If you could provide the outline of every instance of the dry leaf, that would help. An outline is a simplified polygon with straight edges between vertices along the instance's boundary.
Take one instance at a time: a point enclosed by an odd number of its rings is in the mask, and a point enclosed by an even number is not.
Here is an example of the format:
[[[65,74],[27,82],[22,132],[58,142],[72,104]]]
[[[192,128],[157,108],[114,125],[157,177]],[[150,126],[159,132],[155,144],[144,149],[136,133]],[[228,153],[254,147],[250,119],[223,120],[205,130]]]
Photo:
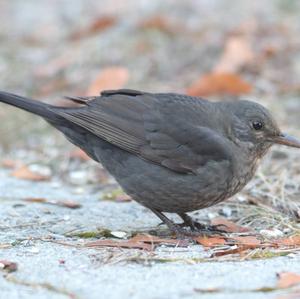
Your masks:
[[[277,284],[277,288],[281,288],[282,289],[287,288],[300,284],[300,274],[298,274],[291,272],[282,272],[277,274],[278,280]]]
[[[116,22],[116,18],[112,16],[103,16],[93,21],[88,27],[73,33],[71,36],[72,41],[73,40],[77,40],[81,38],[87,37],[92,35],[103,31],[113,26]]]
[[[179,28],[174,28],[174,27],[165,17],[161,16],[154,16],[152,17],[147,19],[141,22],[138,26],[141,29],[146,30],[144,29],[158,30],[164,32],[168,34],[172,34],[178,31]]]
[[[183,240],[174,239],[170,239],[162,238],[154,236],[147,234],[139,234],[137,235],[130,240],[147,243],[154,244],[166,244],[182,246],[187,246],[187,242],[186,242]]]
[[[25,198],[24,200],[28,202],[35,203],[47,203],[47,200],[44,198]]]
[[[223,250],[214,252],[212,256],[218,257],[231,254],[239,254],[249,249],[243,246],[237,246],[233,248],[232,247],[226,250]]]
[[[124,202],[128,202],[132,201],[132,198],[128,195],[124,193],[124,194],[117,195],[114,199],[115,202],[120,202],[120,203]]]
[[[129,78],[129,73],[127,69],[122,67],[109,67],[101,71],[100,73],[96,79],[92,82],[87,91],[87,96],[93,96],[98,95],[101,91],[105,90],[116,89],[122,88],[128,82]]]
[[[279,246],[284,246],[293,247],[300,246],[300,235],[296,235],[285,238],[282,238],[275,241],[273,242]]]
[[[0,268],[6,270],[8,272],[12,272],[16,271],[18,267],[17,264],[17,263],[5,260],[0,260]]]
[[[4,168],[13,169],[19,167],[20,167],[24,164],[20,161],[9,159],[5,159],[2,161],[2,165]]]
[[[187,94],[191,96],[205,96],[217,94],[240,95],[249,93],[252,89],[251,85],[245,81],[239,76],[235,74],[231,73],[212,73],[205,75],[191,85],[187,90]]]
[[[128,240],[123,241],[105,240],[98,240],[94,242],[90,242],[85,245],[87,247],[111,247],[130,248],[140,249],[144,250],[151,251],[153,250],[153,246],[150,244]]]
[[[39,174],[32,171],[26,166],[22,166],[14,171],[11,175],[19,179],[29,180],[34,181],[45,181],[50,179],[50,177],[45,175]]]
[[[222,217],[217,217],[211,220],[211,225],[221,226],[219,228],[227,232],[237,233],[248,232],[252,230],[249,228],[240,226]]]
[[[70,157],[73,158],[78,159],[82,161],[87,161],[92,159],[82,150],[78,148],[79,149],[76,149],[70,152]]]
[[[169,244],[177,246],[178,245],[186,246],[187,243],[183,241],[174,239],[165,239],[154,236],[141,234],[139,234],[134,237],[128,240],[121,241],[107,240],[99,240],[94,242],[90,242],[85,245],[85,246],[90,247],[107,247],[105,246],[111,247],[132,248],[141,249],[145,250],[150,251],[154,250],[155,246],[155,245],[164,244]]]
[[[251,48],[249,41],[250,40],[243,36],[233,36],[228,39],[226,43],[224,51],[219,61],[215,67],[214,70],[215,73],[234,73],[238,71],[243,67],[248,64],[254,61],[254,54]]]
[[[73,209],[77,209],[81,207],[81,204],[78,203],[74,201],[70,200],[64,200],[58,201],[54,200],[50,200],[43,198],[25,198],[24,200],[28,202],[35,203],[42,203],[54,205],[60,206]]]
[[[64,207],[72,209],[77,209],[81,207],[81,204],[78,203],[74,201],[70,200],[63,200],[61,201],[55,201],[53,204]]]
[[[221,237],[198,237],[194,239],[198,244],[200,244],[205,247],[213,247],[223,245],[227,244],[226,243],[225,239]]]
[[[235,237],[231,237],[227,240],[226,244],[236,244],[240,246],[241,248],[241,244],[244,249],[252,249],[256,248],[261,247],[262,243],[261,241],[254,236],[237,236]]]

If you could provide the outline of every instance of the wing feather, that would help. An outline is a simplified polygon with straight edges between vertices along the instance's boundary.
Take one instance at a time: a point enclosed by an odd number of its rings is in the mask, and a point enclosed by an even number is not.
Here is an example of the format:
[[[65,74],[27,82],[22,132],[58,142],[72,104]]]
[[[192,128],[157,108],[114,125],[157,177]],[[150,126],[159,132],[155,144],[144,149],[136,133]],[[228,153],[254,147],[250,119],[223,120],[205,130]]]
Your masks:
[[[209,121],[210,107],[208,102],[185,96],[176,99],[176,94],[152,94],[123,90],[119,93],[110,91],[91,101],[86,101],[87,105],[79,108],[56,108],[55,112],[64,118],[112,144],[122,149],[154,163],[159,164],[173,171],[184,173],[194,173],[206,163],[211,160],[215,161],[231,159],[230,145],[227,139],[222,136],[217,132],[204,125],[205,121]]]

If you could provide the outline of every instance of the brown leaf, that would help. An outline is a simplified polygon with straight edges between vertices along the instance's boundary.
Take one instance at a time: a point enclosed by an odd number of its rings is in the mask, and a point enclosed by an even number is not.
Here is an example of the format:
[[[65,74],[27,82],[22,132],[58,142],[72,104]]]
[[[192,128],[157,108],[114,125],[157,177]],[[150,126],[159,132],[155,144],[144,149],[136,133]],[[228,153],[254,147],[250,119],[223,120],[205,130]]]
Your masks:
[[[231,237],[227,240],[226,244],[236,244],[240,246],[240,248],[242,244],[242,247],[248,249],[252,249],[256,248],[261,247],[262,243],[261,241],[254,236],[233,236],[235,237]]]
[[[68,208],[73,209],[77,209],[81,207],[81,204],[78,203],[74,201],[70,200],[63,200],[61,201],[57,201],[53,203],[53,204]]]
[[[221,226],[220,227],[220,229],[225,231],[228,232],[237,233],[248,232],[252,230],[249,228],[240,226],[222,217],[217,217],[211,220],[211,225]]]
[[[216,73],[212,72],[203,76],[191,85],[187,90],[187,94],[191,96],[205,96],[219,94],[237,95],[246,94],[252,90],[252,86],[241,78],[241,77],[235,74],[231,73]]]
[[[117,89],[122,88],[128,82],[129,78],[129,73],[127,69],[122,67],[109,67],[107,68],[102,70],[98,76],[90,85],[86,93],[88,97],[89,96],[94,96],[99,94],[102,90]]]
[[[16,271],[18,267],[17,263],[5,260],[0,260],[0,268],[6,270],[8,272],[12,272]]]
[[[87,161],[92,159],[82,150],[78,148],[79,149],[74,149],[74,150],[70,152],[70,157],[76,159],[78,159],[82,161]]]
[[[185,246],[188,244],[182,240],[174,239],[170,239],[162,238],[155,236],[154,236],[147,234],[139,234],[135,236],[130,240],[135,240],[135,241],[153,244],[168,244],[172,245]]]
[[[226,43],[224,51],[219,61],[216,65],[214,69],[214,73],[234,73],[238,71],[243,67],[249,64],[254,61],[254,54],[249,43],[249,39],[244,36],[241,35],[237,36],[233,36],[228,39]]]
[[[178,31],[179,28],[175,28],[166,17],[157,15],[159,16],[153,16],[147,19],[142,21],[138,26],[140,29],[145,30],[156,30],[167,33],[168,34],[172,34]]]
[[[25,198],[24,200],[31,203],[47,203],[47,200],[44,198]]]
[[[2,166],[5,168],[13,169],[19,167],[20,167],[24,164],[20,161],[9,159],[4,159],[2,162]]]
[[[50,200],[43,198],[25,198],[24,200],[28,202],[35,203],[42,203],[54,205],[60,206],[72,209],[77,209],[81,207],[81,204],[78,203],[74,201],[70,200],[59,200],[61,201],[54,200]]]
[[[115,24],[117,20],[115,17],[111,16],[103,16],[93,21],[88,27],[77,31],[72,34],[71,37],[72,40],[77,40],[86,37],[90,36],[103,31],[106,30],[114,25],[116,25]]]
[[[293,247],[300,246],[300,235],[295,235],[286,238],[282,238],[275,241],[273,242],[279,246],[284,246]]]
[[[99,240],[94,242],[90,242],[85,245],[85,246],[90,247],[107,247],[105,246],[111,247],[132,248],[142,249],[145,250],[150,251],[154,250],[155,246],[155,245],[164,244],[169,244],[177,246],[178,245],[184,246],[188,245],[186,243],[179,240],[173,239],[167,239],[161,238],[154,236],[142,234],[139,234],[134,237],[128,240],[121,241],[105,240]]]
[[[221,237],[198,237],[194,239],[198,244],[200,244],[205,247],[213,247],[221,245],[225,245],[226,243],[225,239]]]
[[[150,244],[145,243],[141,242],[138,242],[130,240],[121,241],[107,240],[98,240],[94,242],[90,242],[85,245],[87,247],[111,247],[130,248],[140,249],[144,250],[151,251],[153,250],[153,246]]]
[[[244,251],[248,250],[248,248],[242,246],[238,246],[234,248],[230,248],[225,250],[217,251],[213,253],[213,256],[218,257],[231,254],[239,254],[243,252]]]
[[[132,201],[132,199],[129,195],[125,194],[119,194],[121,195],[117,195],[114,200],[116,202],[120,202],[120,203],[124,202],[128,202]]]
[[[45,181],[50,179],[50,177],[45,175],[39,174],[32,171],[26,166],[22,166],[14,171],[11,175],[19,179],[29,180],[34,181]]]
[[[300,284],[300,274],[298,274],[291,272],[282,272],[277,274],[278,280],[277,284],[277,288],[282,288],[280,289],[288,288]]]

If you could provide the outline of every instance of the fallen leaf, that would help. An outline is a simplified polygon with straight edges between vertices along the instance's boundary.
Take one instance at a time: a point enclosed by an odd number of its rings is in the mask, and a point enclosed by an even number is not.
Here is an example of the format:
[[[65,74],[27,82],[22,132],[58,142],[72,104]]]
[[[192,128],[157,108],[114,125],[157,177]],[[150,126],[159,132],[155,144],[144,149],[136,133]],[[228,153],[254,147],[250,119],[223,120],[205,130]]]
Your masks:
[[[47,204],[60,206],[72,209],[77,209],[81,207],[81,204],[78,203],[74,201],[70,200],[63,200],[59,201],[55,200],[50,200],[43,198],[25,198],[24,200],[28,202],[35,203],[43,203]]]
[[[233,36],[229,38],[226,42],[225,48],[223,53],[219,61],[216,65],[214,69],[214,73],[234,73],[238,71],[243,67],[249,64],[254,61],[254,54],[250,44],[249,39],[244,36],[240,35],[238,36]]]
[[[79,149],[74,149],[74,150],[70,152],[70,157],[76,159],[78,159],[82,161],[87,161],[92,159],[82,150],[78,148]]]
[[[81,204],[78,203],[74,201],[70,200],[64,200],[62,201],[56,201],[52,204],[56,205],[72,209],[77,209],[81,207]]]
[[[217,94],[218,95],[222,94],[235,95],[247,94],[252,91],[252,86],[241,78],[241,77],[235,74],[231,73],[216,73],[212,72],[201,77],[190,86],[187,90],[187,94],[191,96],[205,96]]]
[[[168,34],[172,34],[179,31],[179,28],[175,28],[166,17],[162,16],[153,16],[143,21],[137,26],[141,29],[146,30],[156,30],[167,33]]]
[[[200,244],[205,247],[213,247],[223,245],[227,244],[226,243],[225,239],[221,237],[198,237],[194,239],[198,244]]]
[[[134,237],[128,240],[121,241],[107,240],[99,240],[94,242],[90,242],[85,245],[85,246],[90,247],[106,247],[106,246],[110,247],[133,248],[141,249],[145,250],[150,251],[154,250],[155,246],[155,245],[166,244],[177,246],[181,245],[186,247],[187,243],[181,240],[171,239],[167,239],[161,238],[154,236],[142,234],[139,234]]]
[[[274,243],[278,245],[279,246],[284,246],[293,247],[300,246],[300,235],[293,235],[295,236],[290,236],[286,238],[282,238],[274,241]]]
[[[47,203],[47,200],[44,198],[25,198],[24,200],[28,202],[35,203]]]
[[[50,179],[50,177],[45,175],[40,174],[32,171],[26,166],[22,166],[14,171],[11,175],[19,179],[29,180],[34,181],[45,181]]]
[[[116,189],[111,191],[103,194],[102,199],[104,200],[108,200],[118,202],[128,202],[132,200],[131,197],[126,194],[125,194],[123,190],[119,188]]]
[[[23,163],[20,161],[9,159],[4,159],[2,162],[2,166],[5,168],[12,169],[23,166]]]
[[[250,249],[261,247],[262,243],[261,241],[254,236],[233,236],[235,237],[230,237],[226,242],[226,244],[236,244],[240,247],[243,246],[243,248]]]
[[[240,226],[231,221],[227,220],[226,218],[220,217],[216,217],[211,220],[211,225],[218,226],[219,226],[220,229],[225,231],[227,232],[236,233],[249,232],[252,230],[249,228]]]
[[[93,96],[98,95],[101,91],[105,90],[116,89],[122,88],[128,82],[129,78],[129,73],[127,69],[122,67],[109,67],[107,68],[102,70],[98,76],[90,85],[86,93],[87,96]]]
[[[135,240],[135,241],[153,244],[166,244],[182,246],[186,246],[187,244],[184,240],[172,239],[161,238],[156,236],[154,236],[147,234],[139,234],[135,236],[130,240]]]
[[[18,267],[17,264],[17,263],[5,260],[0,260],[0,268],[7,271],[8,272],[12,272],[16,271]]]
[[[277,284],[277,288],[283,289],[292,287],[293,286],[300,284],[300,274],[298,274],[291,272],[282,272],[277,274],[278,280]]]
[[[244,251],[248,250],[248,248],[241,246],[237,246],[233,248],[231,248],[224,250],[217,251],[212,254],[212,256],[218,257],[231,254],[236,254],[240,253],[239,254],[243,252]]]
[[[98,240],[94,242],[90,242],[84,245],[87,247],[111,247],[130,248],[140,249],[144,250],[151,251],[153,250],[153,246],[150,244],[145,243],[141,242],[131,241],[130,239],[125,241],[104,240]]]
[[[87,27],[83,29],[77,31],[72,34],[71,37],[72,40],[77,40],[86,37],[90,36],[103,31],[106,30],[114,25],[115,25],[116,21],[117,21],[116,17],[110,16],[103,16],[95,20]]]

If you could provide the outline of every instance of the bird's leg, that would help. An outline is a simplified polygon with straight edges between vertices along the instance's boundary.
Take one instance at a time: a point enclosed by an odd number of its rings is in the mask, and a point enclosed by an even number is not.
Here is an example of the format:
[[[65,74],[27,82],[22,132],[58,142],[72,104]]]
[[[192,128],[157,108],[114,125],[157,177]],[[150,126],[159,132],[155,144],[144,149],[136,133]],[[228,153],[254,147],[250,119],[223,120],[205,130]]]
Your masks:
[[[155,209],[147,207],[159,218],[160,218],[163,223],[167,225],[170,230],[179,238],[183,238],[187,236],[191,237],[193,234],[193,233],[186,230],[179,225],[176,224],[168,218],[162,213],[160,212]]]
[[[178,213],[178,215],[182,218],[183,222],[181,225],[183,227],[190,227],[192,231],[217,233],[224,233],[228,232],[224,230],[219,227],[223,227],[224,229],[224,225],[206,225],[198,222],[192,219],[188,214],[184,213]]]

